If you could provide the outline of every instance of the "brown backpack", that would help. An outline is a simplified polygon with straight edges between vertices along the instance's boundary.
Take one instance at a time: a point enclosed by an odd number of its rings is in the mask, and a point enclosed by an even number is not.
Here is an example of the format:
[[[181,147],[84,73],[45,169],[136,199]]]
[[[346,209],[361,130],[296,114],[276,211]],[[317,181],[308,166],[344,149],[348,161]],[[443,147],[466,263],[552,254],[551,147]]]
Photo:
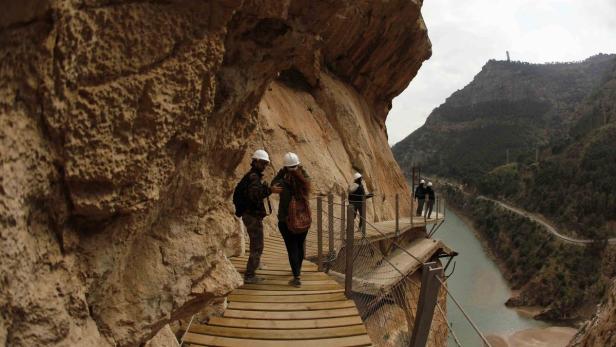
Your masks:
[[[295,234],[299,234],[304,233],[308,231],[311,225],[312,220],[310,206],[308,200],[302,197],[297,197],[293,195],[289,204],[288,214],[287,219],[287,224],[288,228],[291,232]]]

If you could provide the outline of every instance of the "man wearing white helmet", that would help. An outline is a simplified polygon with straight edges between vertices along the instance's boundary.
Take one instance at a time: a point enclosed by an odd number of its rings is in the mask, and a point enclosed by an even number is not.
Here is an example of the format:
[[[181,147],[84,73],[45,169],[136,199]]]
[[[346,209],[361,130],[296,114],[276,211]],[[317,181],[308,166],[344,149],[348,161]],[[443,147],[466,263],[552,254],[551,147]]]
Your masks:
[[[361,228],[363,225],[365,216],[363,215],[362,202],[369,198],[373,197],[373,194],[366,194],[366,192],[363,183],[363,176],[358,172],[356,172],[353,177],[354,181],[349,187],[349,191],[348,200],[354,207],[355,212],[355,216],[360,215],[359,227]]]
[[[263,220],[267,214],[265,207],[264,201],[272,192],[268,185],[263,180],[263,172],[270,162],[268,153],[260,149],[255,151],[252,157],[251,169],[236,186],[233,196],[233,202],[236,209],[235,213],[237,217],[241,217],[246,228],[250,239],[249,256],[244,277],[244,283],[256,283],[262,281],[262,278],[255,276],[255,271],[259,265],[264,246],[263,225]]]
[[[425,187],[425,180],[421,179],[419,184],[415,190],[414,195],[414,197],[417,201],[417,205],[416,216],[421,216],[422,214],[425,201],[426,190]]]
[[[432,187],[433,186],[432,182],[428,182],[425,190],[428,199],[427,200],[425,215],[427,218],[431,218],[431,215],[435,201],[435,193]]]

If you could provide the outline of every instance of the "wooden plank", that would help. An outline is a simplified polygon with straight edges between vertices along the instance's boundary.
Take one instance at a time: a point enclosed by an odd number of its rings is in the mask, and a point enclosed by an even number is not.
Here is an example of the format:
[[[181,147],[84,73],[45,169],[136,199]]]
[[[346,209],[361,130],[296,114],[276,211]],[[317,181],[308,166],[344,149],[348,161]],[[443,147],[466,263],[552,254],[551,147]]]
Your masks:
[[[238,294],[234,291],[228,298],[229,302],[267,302],[274,303],[278,302],[281,303],[294,302],[298,303],[305,302],[322,302],[346,300],[346,298],[343,293],[317,294],[309,294],[290,296],[283,296],[251,295],[244,295]]]
[[[257,270],[256,273],[258,276],[266,278],[272,278],[277,277],[282,278],[287,277],[289,279],[294,278],[290,270],[276,270],[266,269],[264,270]],[[324,279],[328,279],[329,277],[323,273],[319,272],[307,272],[301,274],[301,280],[318,279],[322,280]],[[238,272],[243,274],[245,271],[245,269],[238,269]]]
[[[228,309],[245,310],[274,311],[296,311],[319,310],[327,309],[350,308],[355,307],[354,301],[349,300],[344,301],[319,302],[307,303],[265,303],[243,302],[229,302]]]
[[[346,346],[365,346],[372,345],[353,301],[344,296],[342,287],[328,275],[317,271],[317,265],[308,261],[304,262],[302,272],[302,287],[296,288],[288,285],[288,281],[292,278],[285,245],[279,234],[265,238],[266,245],[260,262],[264,268],[255,272],[266,280],[257,284],[247,284],[228,295],[229,305],[223,317],[212,317],[207,325],[193,324],[185,339],[186,345],[199,346],[239,346],[270,347],[295,345],[300,346],[331,347]],[[248,257],[247,252],[244,256],[230,258],[231,262],[240,273],[244,273]],[[306,254],[316,254],[316,243],[308,239],[306,245]]]
[[[298,345],[298,341],[272,340],[245,339],[211,336],[191,333],[187,333],[184,340],[185,342],[205,346],[238,347],[286,347]],[[367,335],[358,335],[358,336],[324,339],[302,340],[301,347],[339,347],[370,346],[371,342]]]
[[[288,276],[288,278],[280,277],[272,279],[271,277],[259,276],[265,279],[257,285],[268,285],[283,286],[288,289],[290,285],[288,284],[289,280],[293,278],[292,276]],[[305,288],[304,285],[319,286],[324,286],[336,284],[336,282],[330,279],[322,280],[324,279],[308,279],[302,278],[302,287]],[[320,287],[316,289],[323,288],[324,287]]]
[[[296,291],[291,290],[283,291],[274,291],[256,290],[239,288],[232,292],[235,294],[253,295],[276,296],[280,296],[284,295],[291,296],[296,296],[300,294],[321,294],[336,293],[340,293],[345,292],[343,288],[338,289],[326,290],[314,290],[310,291],[302,290],[301,289]]]
[[[224,317],[233,318],[256,319],[315,319],[324,318],[341,317],[358,315],[357,308],[351,308],[326,310],[310,311],[292,311],[288,312],[278,311],[255,311],[239,310],[227,309],[224,313]]]
[[[267,320],[260,320],[235,318],[217,317],[211,317],[207,325],[251,328],[262,329],[309,329],[342,326],[364,324],[359,316],[349,316],[347,317],[324,318],[318,319],[296,320],[275,320],[271,319]]]
[[[267,269],[284,270],[290,270],[290,266],[287,264],[281,265],[283,264],[267,264],[265,265],[269,268]],[[304,271],[309,272],[314,272],[318,271],[318,268],[314,265],[310,263],[306,263],[308,264],[303,265],[301,271],[304,272]],[[234,259],[230,261],[234,266],[239,267],[237,266],[244,268],[246,267],[247,261],[242,260],[238,259]]]
[[[291,329],[281,330],[261,329],[230,327],[211,326],[199,324],[194,324],[191,327],[191,332],[205,335],[227,337],[250,339],[285,340],[296,340],[317,339],[341,337],[355,336],[359,335],[366,334],[366,328],[362,325],[356,325],[337,327],[331,327],[316,329]]]
[[[333,281],[327,284],[310,284],[302,283],[301,287],[297,288],[286,284],[281,285],[265,283],[253,284],[246,284],[241,287],[243,289],[261,290],[272,291],[299,291],[322,290],[330,290],[342,288],[337,283]]]

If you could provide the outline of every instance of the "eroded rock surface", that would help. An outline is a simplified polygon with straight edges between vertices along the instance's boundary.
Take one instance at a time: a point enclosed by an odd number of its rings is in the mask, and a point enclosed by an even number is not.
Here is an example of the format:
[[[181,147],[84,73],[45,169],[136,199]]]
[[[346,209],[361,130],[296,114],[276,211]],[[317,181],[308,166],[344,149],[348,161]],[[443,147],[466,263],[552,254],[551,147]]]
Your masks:
[[[608,346],[616,346],[616,280],[614,280],[611,287],[607,291],[605,299],[598,307],[597,311],[590,320],[585,323],[568,346],[573,347]]]
[[[192,315],[239,285],[242,280],[226,257],[239,251],[243,240],[232,217],[230,198],[237,176],[247,167],[246,157],[261,144],[261,132],[278,168],[282,152],[297,150],[319,189],[341,192],[354,168],[364,171],[371,189],[389,193],[407,187],[387,145],[384,122],[391,99],[404,89],[431,51],[420,13],[421,1],[258,1],[222,0],[214,1],[8,0],[0,17],[0,222],[0,344],[11,346],[136,346],[148,340],[170,322]],[[392,199],[375,202],[370,214],[377,218],[386,218]]]

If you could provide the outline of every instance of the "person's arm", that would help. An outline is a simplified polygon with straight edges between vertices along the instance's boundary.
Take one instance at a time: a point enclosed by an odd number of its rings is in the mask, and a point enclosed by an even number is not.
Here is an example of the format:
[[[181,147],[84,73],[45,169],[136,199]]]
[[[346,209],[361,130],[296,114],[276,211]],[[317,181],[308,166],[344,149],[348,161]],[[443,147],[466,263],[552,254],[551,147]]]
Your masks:
[[[271,192],[277,194],[281,193],[282,191],[284,173],[282,168],[273,179],[271,183]]]
[[[247,196],[250,201],[254,203],[257,203],[261,201],[271,195],[271,191],[267,184],[263,183],[260,178],[258,174],[252,173],[249,178],[250,182],[247,191]]]

